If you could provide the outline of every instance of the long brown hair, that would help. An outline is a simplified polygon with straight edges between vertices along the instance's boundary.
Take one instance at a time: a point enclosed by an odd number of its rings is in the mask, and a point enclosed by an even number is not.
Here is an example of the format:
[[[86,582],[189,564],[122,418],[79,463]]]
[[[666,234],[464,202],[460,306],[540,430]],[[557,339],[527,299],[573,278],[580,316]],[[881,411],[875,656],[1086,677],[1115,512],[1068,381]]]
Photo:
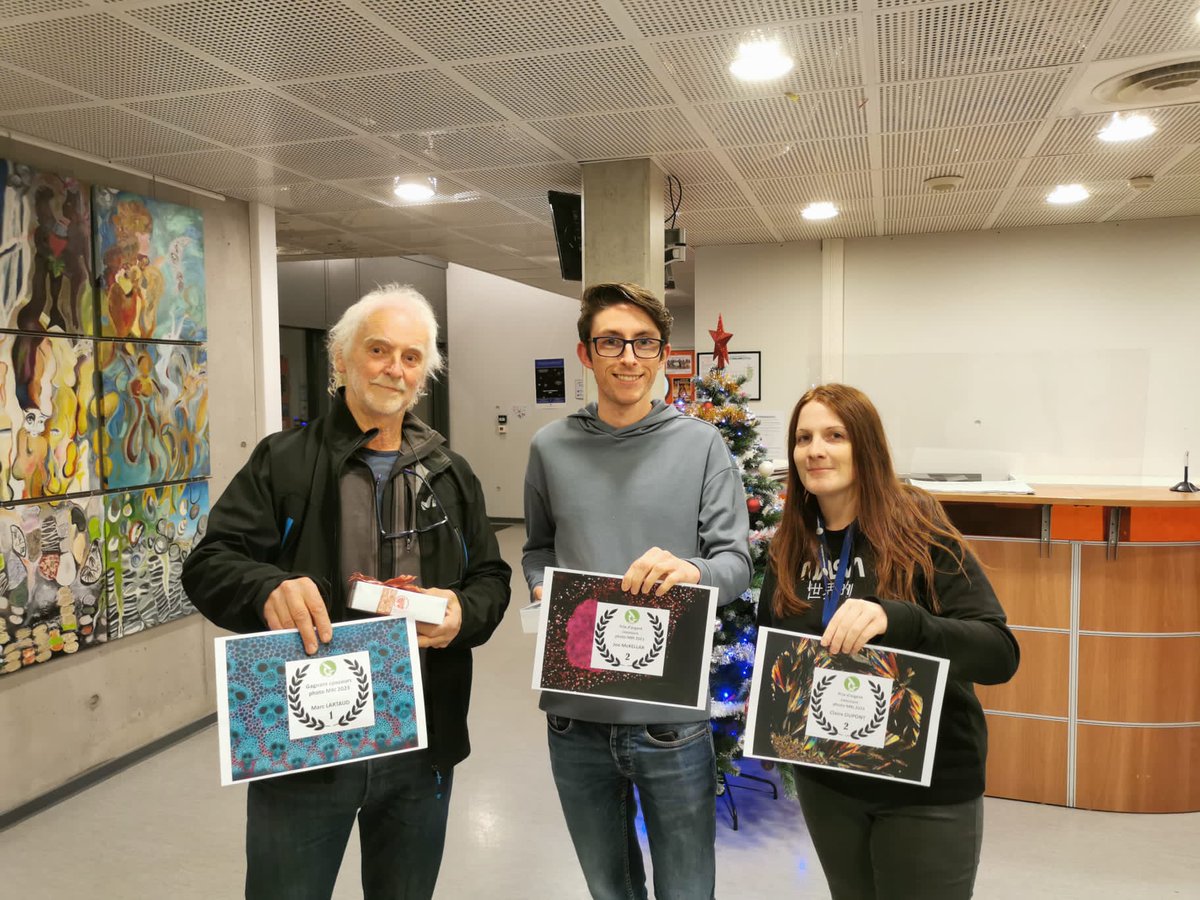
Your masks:
[[[879,413],[864,393],[847,385],[833,383],[813,387],[800,398],[792,413],[789,426],[787,495],[779,528],[771,543],[770,558],[777,584],[772,609],[778,618],[801,613],[812,605],[796,591],[797,575],[805,562],[818,567],[819,556],[816,526],[819,509],[817,498],[809,494],[802,485],[794,456],[798,418],[805,404],[821,402],[844,423],[850,443],[857,501],[857,526],[874,551],[878,596],[916,603],[918,576],[930,592],[930,602],[936,610],[938,600],[933,594],[935,570],[929,545],[939,538],[957,554],[960,569],[968,549],[960,532],[950,521],[940,503],[928,493],[898,481]]]

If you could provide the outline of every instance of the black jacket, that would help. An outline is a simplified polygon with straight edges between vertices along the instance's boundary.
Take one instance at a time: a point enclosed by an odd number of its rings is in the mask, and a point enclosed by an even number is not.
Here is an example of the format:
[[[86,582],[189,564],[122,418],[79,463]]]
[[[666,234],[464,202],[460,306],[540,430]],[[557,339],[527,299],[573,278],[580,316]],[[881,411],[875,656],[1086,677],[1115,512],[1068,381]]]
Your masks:
[[[352,456],[375,435],[361,431],[339,392],[328,415],[303,428],[274,434],[264,438],[212,508],[206,534],[184,563],[182,577],[189,599],[211,622],[240,634],[266,630],[263,609],[268,595],[284,580],[308,575],[320,587],[333,623],[360,616],[345,607],[349,572],[339,572],[340,509],[338,482]],[[410,415],[404,425],[406,435],[418,431],[428,437],[417,450],[429,484],[453,527],[440,526],[420,534],[421,584],[455,590],[462,607],[462,630],[449,646],[424,652],[424,684],[430,752],[435,765],[450,768],[470,752],[467,723],[472,671],[471,647],[483,644],[497,627],[509,603],[511,570],[501,557],[495,535],[487,517],[482,487],[464,458],[441,446],[442,438]],[[428,509],[416,508],[417,526],[430,525],[442,517],[437,504]],[[378,536],[372,509],[369,522],[360,526]]]
[[[1010,680],[1019,664],[1019,645],[1007,626],[1005,614],[976,558],[968,553],[961,571],[955,555],[939,544],[931,545],[938,610],[933,612],[929,592],[917,577],[917,604],[878,597],[873,551],[868,541],[856,531],[844,597],[851,596],[880,603],[888,618],[887,631],[869,643],[946,658],[950,661],[930,787],[924,787],[797,765],[796,776],[814,779],[845,794],[864,800],[887,805],[951,804],[979,798],[984,791],[987,732],[983,710],[975,694],[972,683],[997,684]],[[804,613],[779,620],[772,614],[775,574],[769,569],[764,581],[758,611],[758,624],[821,636],[823,601],[817,598]],[[826,531],[832,557],[836,561],[841,550],[844,532]],[[806,596],[814,579],[806,569],[796,583],[799,596]]]

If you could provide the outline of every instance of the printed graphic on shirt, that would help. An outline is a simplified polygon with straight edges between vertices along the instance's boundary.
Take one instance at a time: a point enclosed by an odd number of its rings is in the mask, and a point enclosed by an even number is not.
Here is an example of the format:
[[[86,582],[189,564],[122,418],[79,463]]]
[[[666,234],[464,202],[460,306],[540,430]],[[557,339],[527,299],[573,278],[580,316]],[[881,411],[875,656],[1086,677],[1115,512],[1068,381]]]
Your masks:
[[[806,730],[808,737],[817,737],[880,748],[884,747],[887,734],[889,700],[892,695],[893,679],[826,668],[816,667],[813,671],[813,685]]]
[[[593,669],[625,669],[656,676],[662,676],[666,655],[666,640],[670,614],[668,610],[606,603],[598,603],[590,664]]]

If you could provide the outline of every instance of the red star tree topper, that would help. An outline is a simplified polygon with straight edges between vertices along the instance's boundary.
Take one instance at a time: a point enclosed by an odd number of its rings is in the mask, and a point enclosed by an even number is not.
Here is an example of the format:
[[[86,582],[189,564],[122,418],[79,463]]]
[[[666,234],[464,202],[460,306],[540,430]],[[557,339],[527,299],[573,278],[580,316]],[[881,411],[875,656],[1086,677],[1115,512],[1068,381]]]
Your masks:
[[[725,331],[723,324],[723,316],[719,314],[717,329],[708,331],[714,342],[714,358],[713,367],[719,369],[723,369],[729,364],[729,357],[728,344],[733,335]]]

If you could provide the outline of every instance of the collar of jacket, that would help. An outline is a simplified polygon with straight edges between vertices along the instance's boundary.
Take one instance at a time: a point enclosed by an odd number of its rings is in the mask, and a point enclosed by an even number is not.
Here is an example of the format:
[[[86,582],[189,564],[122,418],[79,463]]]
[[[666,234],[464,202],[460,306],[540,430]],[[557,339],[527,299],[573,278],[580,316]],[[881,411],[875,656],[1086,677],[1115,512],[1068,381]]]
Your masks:
[[[377,433],[376,429],[362,431],[345,401],[345,387],[339,387],[333,399],[328,417],[325,440],[332,457],[340,466],[352,453],[365,446]],[[404,444],[403,452],[412,454],[430,472],[438,472],[450,465],[450,458],[440,449],[445,442],[444,437],[410,412],[405,414],[403,425]]]

